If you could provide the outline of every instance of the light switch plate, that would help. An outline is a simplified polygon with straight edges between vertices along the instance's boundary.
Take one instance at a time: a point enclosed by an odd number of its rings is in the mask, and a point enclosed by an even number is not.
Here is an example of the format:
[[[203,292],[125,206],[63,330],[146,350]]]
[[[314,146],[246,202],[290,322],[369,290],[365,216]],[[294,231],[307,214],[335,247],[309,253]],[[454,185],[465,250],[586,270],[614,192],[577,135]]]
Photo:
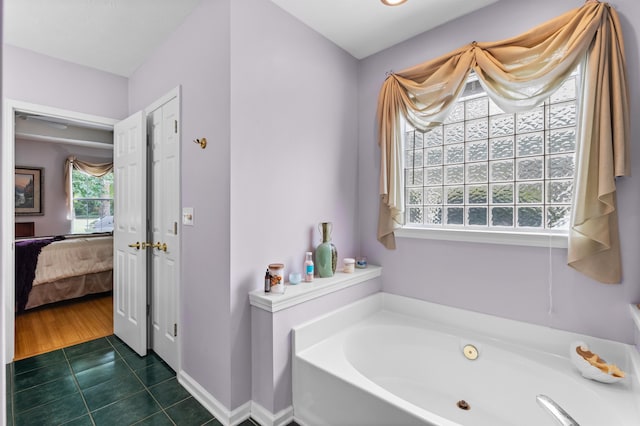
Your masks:
[[[183,225],[189,226],[193,226],[194,224],[194,208],[190,207],[185,207],[183,208],[182,217],[182,221]]]

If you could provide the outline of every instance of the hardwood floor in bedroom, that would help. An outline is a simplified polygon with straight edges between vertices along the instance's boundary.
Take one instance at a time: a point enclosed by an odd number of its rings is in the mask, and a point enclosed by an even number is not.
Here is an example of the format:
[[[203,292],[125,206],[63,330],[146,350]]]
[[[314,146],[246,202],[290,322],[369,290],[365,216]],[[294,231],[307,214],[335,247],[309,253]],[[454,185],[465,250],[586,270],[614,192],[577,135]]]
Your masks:
[[[16,316],[15,323],[15,353],[14,360],[19,360],[114,334],[113,333],[113,294],[92,296],[78,300],[59,303],[51,306],[33,309]]]

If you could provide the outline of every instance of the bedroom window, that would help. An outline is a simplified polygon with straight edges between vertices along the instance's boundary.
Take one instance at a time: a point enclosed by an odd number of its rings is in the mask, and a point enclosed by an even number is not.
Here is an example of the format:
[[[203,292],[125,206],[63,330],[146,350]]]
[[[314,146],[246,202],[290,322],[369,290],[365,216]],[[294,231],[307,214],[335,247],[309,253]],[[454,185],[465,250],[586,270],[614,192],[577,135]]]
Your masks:
[[[113,231],[113,216],[114,212],[113,197],[114,192],[113,179],[113,172],[108,173],[101,177],[95,177],[74,169],[72,173],[73,208],[72,233],[76,234],[102,232],[109,232]]]
[[[541,105],[529,111],[516,113],[505,113],[490,100],[474,74],[469,77],[463,93],[444,123],[423,133],[407,125],[404,136],[405,164],[405,223],[407,227],[546,233],[553,232],[566,233],[569,227],[575,166],[577,93],[579,89],[579,76],[575,71],[555,93]]]

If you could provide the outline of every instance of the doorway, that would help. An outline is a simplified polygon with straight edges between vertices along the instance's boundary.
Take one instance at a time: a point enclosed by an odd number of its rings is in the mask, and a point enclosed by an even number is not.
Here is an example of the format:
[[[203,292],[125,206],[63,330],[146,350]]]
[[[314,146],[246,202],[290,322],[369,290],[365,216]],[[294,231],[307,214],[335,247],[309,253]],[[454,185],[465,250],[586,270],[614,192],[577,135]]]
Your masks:
[[[13,214],[13,209],[8,207],[14,205],[14,187],[15,147],[14,143],[4,143],[2,147],[2,208],[2,252],[1,260],[2,264],[3,302],[2,311],[4,328],[2,335],[5,350],[2,355],[5,365],[13,360],[15,351],[15,318],[14,314],[15,306],[15,290],[13,284],[15,279],[13,241],[15,218]],[[117,121],[111,119],[49,107],[8,100],[5,104],[3,119],[4,141],[15,141],[15,127],[14,118],[16,113],[21,112],[59,118],[87,124],[113,127]],[[167,94],[144,111],[144,113],[153,111],[171,99],[176,99],[177,109],[176,117],[179,117],[179,87]],[[174,275],[177,281],[173,284],[177,287],[179,275],[179,252],[180,248],[178,230],[178,224],[175,225],[177,243],[173,243],[173,250],[178,262],[174,265],[177,271]],[[175,318],[175,325],[171,329],[177,329],[177,323],[179,300],[179,292],[175,291],[173,300],[175,308],[171,318]],[[147,309],[150,315],[161,309],[157,306],[153,306],[153,296],[147,292],[148,304]],[[172,208],[178,213],[180,208],[179,189],[179,184],[177,190],[178,197],[173,200],[179,202]],[[179,367],[177,355],[170,365],[177,371]],[[150,349],[154,349],[155,342],[150,339],[147,344]],[[175,353],[178,353],[178,340],[174,339]],[[179,177],[179,157],[177,157],[177,172]],[[144,323],[146,328],[148,323],[146,319]],[[179,133],[176,138],[179,142]],[[148,283],[144,283],[145,289]]]
[[[112,237],[108,235],[108,219],[112,219],[112,175],[107,168],[92,170],[86,169],[89,164],[110,164],[113,160],[113,125],[82,122],[75,120],[20,111],[14,114],[14,139],[6,143],[14,143],[14,161],[16,165],[15,214],[16,303],[19,307],[15,320],[14,360],[19,360],[113,334],[112,308],[110,295],[112,276],[110,261],[112,250]],[[67,168],[76,162],[80,163],[73,173],[73,187],[71,200],[65,199]],[[75,257],[76,261],[65,261],[67,255]],[[25,277],[33,273],[33,282]],[[71,205],[73,213],[70,221]]]
[[[10,100],[6,100],[3,110],[3,140],[6,142],[2,144],[2,238],[2,259],[3,304],[2,310],[4,329],[3,335],[4,353],[2,354],[4,363],[7,364],[13,360],[15,351],[15,338],[14,334],[15,324],[15,274],[14,251],[13,252],[15,218],[14,214],[15,160],[15,120],[16,114],[28,114],[49,117],[106,128],[112,128],[116,120],[39,105]]]

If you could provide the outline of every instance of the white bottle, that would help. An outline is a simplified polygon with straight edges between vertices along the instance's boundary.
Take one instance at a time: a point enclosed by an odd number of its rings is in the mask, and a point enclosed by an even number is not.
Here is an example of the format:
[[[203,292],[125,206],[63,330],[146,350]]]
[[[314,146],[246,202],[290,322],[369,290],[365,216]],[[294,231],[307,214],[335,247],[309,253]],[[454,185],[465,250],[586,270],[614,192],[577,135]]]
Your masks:
[[[314,264],[312,258],[312,252],[306,252],[306,258],[304,264],[304,276],[305,282],[311,282],[313,281],[314,273]]]

